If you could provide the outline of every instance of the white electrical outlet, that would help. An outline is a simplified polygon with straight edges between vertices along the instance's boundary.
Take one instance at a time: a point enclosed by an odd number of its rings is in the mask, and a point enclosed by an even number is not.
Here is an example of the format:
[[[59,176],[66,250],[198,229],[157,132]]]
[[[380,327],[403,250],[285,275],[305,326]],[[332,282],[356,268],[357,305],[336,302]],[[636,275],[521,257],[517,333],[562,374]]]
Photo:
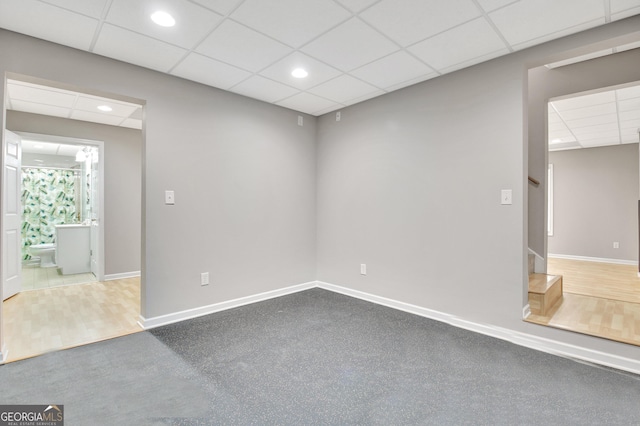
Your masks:
[[[366,275],[367,273],[366,268],[366,264],[361,264],[360,267],[360,271],[361,275]]]
[[[619,247],[619,242],[613,242],[613,247],[614,249],[618,249]]]
[[[299,126],[303,126],[303,116],[298,116],[298,124]]]
[[[209,285],[209,272],[204,272],[202,273],[201,274],[201,286]]]
[[[341,112],[336,112],[336,121],[340,121],[341,119]]]

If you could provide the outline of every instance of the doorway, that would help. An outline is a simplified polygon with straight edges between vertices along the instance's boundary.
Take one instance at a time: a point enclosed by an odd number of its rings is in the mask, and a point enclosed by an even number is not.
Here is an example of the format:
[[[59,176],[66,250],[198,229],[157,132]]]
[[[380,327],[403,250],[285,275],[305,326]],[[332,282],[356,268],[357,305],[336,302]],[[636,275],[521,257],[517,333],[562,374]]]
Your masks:
[[[563,276],[564,298],[546,316],[534,315],[527,319],[533,322],[636,345],[640,345],[640,334],[631,325],[640,321],[640,279],[638,275],[638,198],[640,191],[639,151],[637,130],[640,126],[640,85],[633,83],[549,100],[548,106],[549,176],[547,180],[547,223],[552,225],[547,227],[547,274]]]
[[[18,132],[22,141],[21,188],[22,222],[21,231],[22,291],[99,281],[104,281],[104,251],[103,234],[99,228],[105,213],[99,209],[104,205],[104,186],[102,180],[104,166],[101,159],[104,148],[103,142]],[[61,236],[63,245],[57,244]]]
[[[23,292],[5,302],[2,317],[4,347],[1,351],[5,361],[11,361],[45,352],[89,343],[139,331],[140,294],[142,125],[142,110],[144,102],[124,97],[75,88],[30,77],[11,74],[7,81],[5,105],[6,127],[34,144],[51,143],[72,151],[81,158],[78,163],[85,164],[78,176],[67,175],[69,181],[77,179],[77,187],[81,189],[75,211],[75,223],[61,225],[88,231],[88,261],[89,273],[97,278],[94,283],[56,286],[45,293],[34,290]],[[24,342],[11,341],[12,330],[14,336],[24,336],[37,344],[25,349]],[[70,277],[74,275],[73,265],[68,265],[69,274],[60,274]],[[22,247],[18,245],[18,260],[22,261]],[[111,239],[107,241],[104,229],[108,227]],[[6,295],[5,275],[1,288]],[[105,181],[111,195],[105,196]],[[50,233],[58,246],[61,241]],[[56,265],[64,260],[56,256]],[[33,311],[36,315],[28,318],[29,311]],[[111,259],[109,265],[104,261],[107,256]],[[39,309],[30,309],[34,303]],[[3,184],[3,194],[8,194]],[[70,212],[52,211],[57,214]],[[24,279],[19,271],[16,275]]]

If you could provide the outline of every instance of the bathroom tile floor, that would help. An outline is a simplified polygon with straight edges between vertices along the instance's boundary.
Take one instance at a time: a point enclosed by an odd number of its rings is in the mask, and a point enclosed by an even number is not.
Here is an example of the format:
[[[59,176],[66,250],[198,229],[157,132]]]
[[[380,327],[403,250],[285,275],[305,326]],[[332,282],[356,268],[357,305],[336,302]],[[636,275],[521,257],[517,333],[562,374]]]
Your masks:
[[[67,275],[62,275],[56,267],[42,268],[38,265],[27,265],[22,266],[22,290],[34,290],[76,284],[88,283],[97,281],[96,277],[91,273],[87,273]]]

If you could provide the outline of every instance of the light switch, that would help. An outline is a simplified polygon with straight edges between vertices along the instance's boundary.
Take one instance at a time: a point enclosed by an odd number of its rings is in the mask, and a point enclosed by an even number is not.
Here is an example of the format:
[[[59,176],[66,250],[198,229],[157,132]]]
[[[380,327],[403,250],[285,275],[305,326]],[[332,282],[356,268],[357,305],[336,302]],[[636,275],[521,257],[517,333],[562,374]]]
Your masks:
[[[166,191],[165,192],[165,204],[168,205],[174,205],[175,203],[175,198],[174,191],[168,190]]]
[[[510,189],[503,189],[501,192],[501,204],[504,205],[511,205],[512,203],[512,190]]]

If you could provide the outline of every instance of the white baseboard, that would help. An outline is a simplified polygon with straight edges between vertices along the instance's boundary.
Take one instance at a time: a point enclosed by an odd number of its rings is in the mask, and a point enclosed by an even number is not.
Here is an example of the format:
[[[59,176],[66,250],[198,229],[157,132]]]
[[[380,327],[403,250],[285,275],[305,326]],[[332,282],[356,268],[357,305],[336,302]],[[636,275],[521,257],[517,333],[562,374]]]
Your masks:
[[[640,375],[640,360],[622,357],[544,338],[495,326],[468,321],[452,315],[406,303],[323,282],[318,282],[318,287],[357,298],[446,323],[450,325],[504,340],[518,345],[568,358],[602,365],[634,373]]]
[[[227,301],[187,310],[150,318],[146,318],[141,315],[138,324],[145,330],[193,318],[258,302],[302,291],[316,287],[316,282],[305,283],[271,291]]]
[[[596,262],[617,264],[628,265],[638,265],[638,261],[632,260],[615,259],[607,258],[602,258],[581,256],[558,254],[553,254],[549,253],[547,258],[553,258],[575,260]]]
[[[114,274],[109,274],[104,276],[104,281],[109,281],[113,280],[131,278],[135,277],[139,277],[142,273],[139,271],[133,271],[131,272],[122,273]]]

